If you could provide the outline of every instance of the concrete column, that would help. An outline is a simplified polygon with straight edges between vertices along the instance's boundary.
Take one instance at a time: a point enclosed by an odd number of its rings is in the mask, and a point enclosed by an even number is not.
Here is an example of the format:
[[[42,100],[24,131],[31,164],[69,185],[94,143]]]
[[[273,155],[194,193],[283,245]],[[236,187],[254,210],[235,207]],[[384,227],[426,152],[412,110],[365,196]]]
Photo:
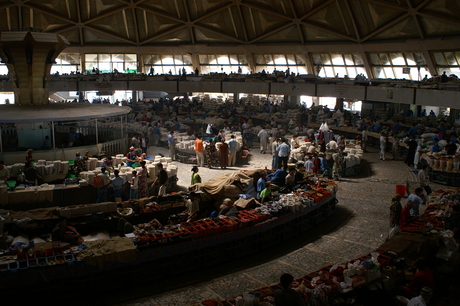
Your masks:
[[[342,113],[343,111],[344,99],[342,98],[337,98],[336,101],[336,109],[341,111]]]
[[[62,36],[58,34],[24,31],[19,31],[15,32],[4,32],[0,33],[0,55],[7,66],[9,70],[9,75],[13,81],[13,89],[15,97],[15,103],[22,105],[37,105],[48,104],[50,70],[56,58],[63,49],[69,45],[69,42]]]
[[[239,102],[239,93],[233,93],[233,99],[234,103]]]

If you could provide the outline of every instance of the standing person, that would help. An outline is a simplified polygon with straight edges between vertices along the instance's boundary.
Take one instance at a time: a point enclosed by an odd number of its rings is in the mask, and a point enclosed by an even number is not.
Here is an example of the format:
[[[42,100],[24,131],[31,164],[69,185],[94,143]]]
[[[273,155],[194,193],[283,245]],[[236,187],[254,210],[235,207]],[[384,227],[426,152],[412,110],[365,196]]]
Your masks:
[[[363,129],[362,134],[362,146],[363,152],[367,152],[366,147],[367,149],[368,133],[368,128],[364,128],[366,129]]]
[[[278,169],[281,168],[281,165],[284,165],[285,168],[287,168],[288,159],[290,155],[290,148],[288,144],[285,143],[287,142],[282,142],[277,148],[276,150],[278,154]]]
[[[334,153],[333,156],[334,163],[333,166],[333,176],[334,180],[339,180],[342,174],[342,166],[345,161],[345,159],[341,151],[337,152],[339,153]]]
[[[204,149],[203,145],[202,136],[200,135],[198,135],[195,141],[195,150],[196,154],[197,164],[199,167],[203,167],[204,165]]]
[[[257,195],[257,196],[260,200],[260,192],[266,188],[266,172],[262,173],[260,178],[258,179],[256,187]]]
[[[138,187],[139,178],[137,175],[137,171],[132,171],[132,180],[127,182],[130,184],[130,199],[137,199],[139,198]]]
[[[314,162],[313,164],[312,158],[313,157],[309,156],[308,157],[304,164],[305,170],[305,171],[310,173],[313,172]]]
[[[385,160],[386,141],[386,136],[383,134],[381,134],[380,137],[380,153],[379,151],[380,160]]]
[[[423,189],[419,187],[415,189],[415,193],[411,194],[407,197],[407,202],[413,202],[413,206],[411,210],[410,211],[410,215],[413,216],[417,217],[420,216],[420,210],[419,212],[420,205],[423,201],[422,199],[423,193]]]
[[[171,160],[175,160],[175,147],[177,139],[174,136],[174,131],[170,131],[170,134],[168,136],[168,142],[169,152],[171,159]]]
[[[147,172],[146,163],[145,161],[141,161],[140,164],[141,168],[138,173],[139,181],[139,196],[140,198],[144,198],[149,196],[147,181]]]
[[[259,137],[260,141],[260,152],[263,154],[265,154],[266,151],[268,151],[268,138],[269,136],[266,130],[265,129],[261,129],[263,130],[260,130],[257,136]]]
[[[427,172],[428,166],[425,164],[423,164],[422,168],[419,172],[418,174],[419,184],[420,188],[423,188],[427,196],[429,196],[432,192],[431,188],[429,185],[429,177]],[[425,198],[425,203],[427,200],[425,196]]]
[[[193,166],[191,170],[192,171],[191,184],[192,185],[203,182],[202,181],[200,175],[198,174],[199,170],[198,166]]]
[[[68,143],[68,147],[73,147],[75,143],[76,143],[78,139],[78,135],[74,128],[70,128],[68,134],[67,133]]]
[[[272,156],[272,169],[277,169],[278,167],[278,154],[277,149],[279,145],[280,139],[275,139],[277,138],[273,137],[273,140],[271,144]]]
[[[396,134],[394,134],[392,140],[392,148],[393,160],[397,160],[399,153],[399,139]]]
[[[392,201],[390,207],[390,230],[389,237],[387,238],[391,238],[394,234],[398,232],[400,228],[399,226],[400,222],[402,208],[401,201],[402,196],[398,194],[394,196],[393,195]]]
[[[422,150],[423,144],[420,140],[417,144],[416,152],[414,156],[414,168],[417,169],[418,164],[420,161],[421,156],[422,154]],[[437,140],[435,140],[434,143],[437,144]],[[432,147],[435,148],[435,145]]]
[[[233,135],[231,135],[231,139],[227,142],[229,149],[229,166],[234,166],[236,162],[236,154],[239,148],[239,143],[235,140],[235,136]]]
[[[33,149],[28,149],[26,152],[26,162],[30,162],[29,161],[31,162],[34,161],[33,154]]]
[[[141,134],[140,140],[139,143],[140,141],[140,146],[142,150],[142,152],[147,154],[147,149],[149,145],[149,138],[144,135],[146,134],[142,133]]]
[[[208,146],[207,144],[205,148],[206,153],[207,163],[208,168],[213,168],[211,167],[216,166],[216,159],[217,161],[216,154],[216,148],[214,143],[212,139],[211,140],[210,138]]]
[[[229,147],[227,143],[224,140],[218,144],[219,156],[219,162],[221,169],[226,169],[228,164],[229,152]]]
[[[410,140],[409,140],[407,144],[408,146],[408,150],[405,162],[408,166],[412,166],[414,161],[416,151],[417,147],[417,143],[415,140],[415,136],[412,136]]]
[[[113,192],[114,196],[116,202],[120,202],[122,201],[123,187],[123,177],[122,179],[119,175],[119,170],[115,170],[114,173],[115,176],[112,180],[111,184],[113,188]]]
[[[150,140],[154,141],[154,130],[153,126],[149,123],[148,125],[147,132],[147,136],[149,140],[149,145],[152,145],[152,141],[151,143]]]
[[[134,135],[131,140],[131,146],[135,148],[135,149],[139,148],[139,141],[136,135]]]
[[[153,129],[153,144],[154,146],[158,146],[159,144],[159,142],[161,134],[160,128],[158,127],[158,123],[156,123]]]
[[[280,283],[282,288],[275,291],[275,306],[304,306],[305,304],[300,293],[296,291],[291,288],[294,277],[291,275],[286,273],[280,276]]]
[[[111,181],[108,175],[105,173],[107,169],[104,167],[101,168],[101,173],[97,174],[98,178],[99,176],[101,180],[102,178],[102,184],[104,184],[100,187],[98,187],[98,194],[97,203],[101,203],[109,201],[108,200],[108,186],[110,185]]]
[[[157,166],[159,170],[159,172],[157,175],[157,176],[151,186],[152,187],[154,187],[158,182],[159,186],[158,196],[161,196],[166,195],[167,184],[168,184],[169,179],[167,173],[164,169],[162,164],[158,162]]]

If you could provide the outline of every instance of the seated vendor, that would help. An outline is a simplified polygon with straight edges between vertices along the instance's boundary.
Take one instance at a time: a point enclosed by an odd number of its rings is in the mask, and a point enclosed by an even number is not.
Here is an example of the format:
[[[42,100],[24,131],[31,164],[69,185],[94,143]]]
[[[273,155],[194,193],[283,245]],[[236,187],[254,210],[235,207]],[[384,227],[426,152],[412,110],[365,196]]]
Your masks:
[[[305,167],[303,163],[298,163],[297,166],[297,170],[295,174],[295,185],[302,184],[304,184],[308,182],[304,174],[305,174]]]
[[[285,179],[288,174],[286,170],[284,165],[282,165],[281,168],[275,171],[272,177],[271,182],[279,186],[284,186],[285,184]]]
[[[114,171],[113,166],[113,160],[111,156],[109,156],[103,160],[101,167],[105,167],[109,172],[113,172]]]
[[[39,185],[43,184],[43,179],[38,173],[35,167],[33,166],[32,165],[32,161],[28,161],[25,165],[24,172],[26,183],[32,184],[36,184],[35,183]]]
[[[55,227],[52,232],[52,241],[57,241],[66,242],[70,244],[71,245],[77,245],[82,243],[83,239],[79,233],[78,233],[74,227],[67,226],[67,218],[62,216],[58,219],[59,222]]]
[[[200,198],[197,194],[192,192],[190,195],[190,199],[188,199],[185,206],[186,206],[186,211],[185,209],[184,214],[186,214],[187,218],[187,222],[190,222],[196,220],[200,208],[199,207]]]
[[[147,159],[147,155],[146,153],[142,153],[140,157],[137,158],[138,162],[141,162],[146,160]]]
[[[271,183],[269,182],[266,183],[266,188],[260,192],[260,199],[262,204],[266,203],[267,202],[272,198],[271,191]]]
[[[408,225],[412,222],[417,219],[417,216],[411,216],[410,212],[414,205],[414,202],[412,201],[408,201],[405,206],[401,211],[400,223],[400,227],[401,229]]]
[[[231,199],[227,198],[226,198],[220,207],[220,212],[219,210],[218,216],[222,216],[220,215],[231,217],[236,217],[238,214],[238,210],[233,204]]]
[[[296,185],[295,180],[296,171],[295,168],[289,168],[288,174],[285,179],[285,183],[287,188],[291,189]]]
[[[10,176],[10,173],[7,167],[6,168],[3,160],[0,160],[0,180],[7,181]]]
[[[414,274],[412,281],[402,288],[402,292],[405,297],[411,298],[419,295],[423,287],[428,287],[433,290],[435,289],[435,282],[433,274],[427,266],[425,259],[419,259],[415,262],[414,267],[409,269],[409,272],[413,272]]]
[[[134,162],[136,162],[137,158],[137,155],[135,151],[134,151],[135,149],[132,145],[129,150],[130,150],[126,155],[127,159],[128,159],[126,163],[128,167],[131,167]]]

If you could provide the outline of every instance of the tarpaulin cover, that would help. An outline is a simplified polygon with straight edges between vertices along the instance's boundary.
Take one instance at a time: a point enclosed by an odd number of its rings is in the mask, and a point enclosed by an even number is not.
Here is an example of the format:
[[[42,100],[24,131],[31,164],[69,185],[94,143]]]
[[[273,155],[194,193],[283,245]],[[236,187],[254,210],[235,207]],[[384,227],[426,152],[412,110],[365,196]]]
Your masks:
[[[128,262],[132,262],[136,260],[136,248],[131,238],[121,237],[114,237],[111,239],[107,240],[85,241],[84,244],[88,247],[78,255],[78,259],[85,261],[85,264],[102,268],[109,262],[120,262],[124,263]]]

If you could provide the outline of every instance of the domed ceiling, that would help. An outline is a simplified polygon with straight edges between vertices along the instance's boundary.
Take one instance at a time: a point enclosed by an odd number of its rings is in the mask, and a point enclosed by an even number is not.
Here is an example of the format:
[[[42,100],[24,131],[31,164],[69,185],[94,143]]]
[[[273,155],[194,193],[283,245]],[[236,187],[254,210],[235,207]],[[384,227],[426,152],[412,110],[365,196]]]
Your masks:
[[[421,39],[435,37],[458,36],[460,32],[460,1],[456,0],[13,0],[0,0],[0,31],[31,27],[39,28],[46,32],[63,34],[73,45],[130,45],[135,46],[191,44],[221,45],[226,44],[246,45],[257,44],[299,44],[352,42],[357,43],[373,42],[412,38]]]

